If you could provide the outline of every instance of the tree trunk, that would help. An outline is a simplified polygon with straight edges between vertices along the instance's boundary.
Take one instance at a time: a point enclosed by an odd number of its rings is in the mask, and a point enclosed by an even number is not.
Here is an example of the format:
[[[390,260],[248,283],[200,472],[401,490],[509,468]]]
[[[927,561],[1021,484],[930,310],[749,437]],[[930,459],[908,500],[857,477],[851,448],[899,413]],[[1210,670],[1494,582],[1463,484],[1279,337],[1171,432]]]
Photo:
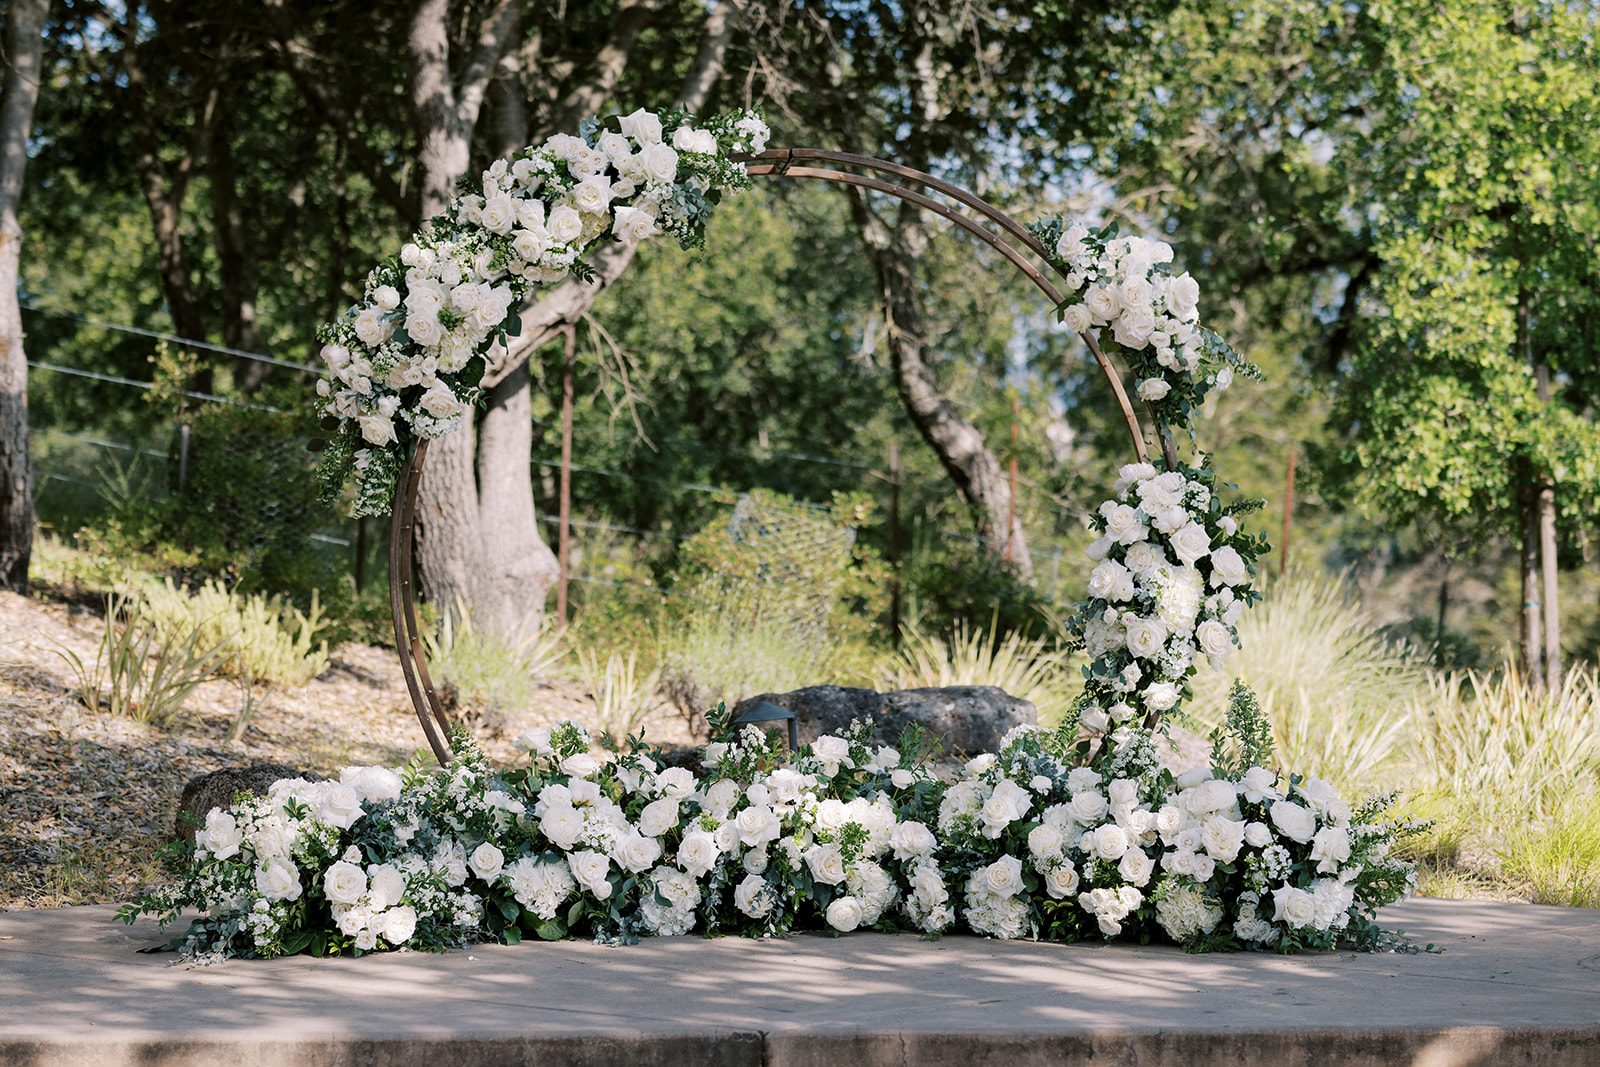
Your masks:
[[[541,537],[533,498],[528,357],[564,327],[579,321],[603,289],[631,263],[634,247],[611,243],[593,256],[598,283],[565,282],[522,314],[523,332],[483,382],[490,404],[476,442],[467,434],[455,433],[432,443],[421,488],[417,553],[425,597],[449,608],[459,600],[477,607],[485,618],[514,631],[536,625],[557,570],[553,554]],[[448,78],[448,39],[444,33],[444,0],[423,0],[412,23],[413,105],[420,122],[449,114],[438,102],[455,100]],[[677,103],[696,112],[721,73],[723,57],[732,27],[727,0],[710,13],[700,46]],[[465,151],[473,126],[461,119],[460,168],[445,181],[428,175],[457,157],[448,139],[424,137],[423,215],[436,214],[445,204],[456,179],[466,168]],[[524,140],[513,135],[517,106],[503,95],[514,84],[515,62],[502,49],[491,66],[499,83],[490,88],[487,74],[475,93],[478,100],[492,91],[496,111],[494,143],[503,153],[521,146]],[[639,16],[654,3],[625,4],[613,29],[598,102],[608,95],[639,29]],[[456,114],[463,115],[468,93],[461,92]],[[443,519],[445,514],[475,517],[476,522]],[[573,93],[594,94],[593,83],[577,88]],[[475,123],[478,104],[470,108]]]
[[[431,219],[447,206],[456,182],[467,171],[471,137],[485,94],[520,18],[523,4],[512,0],[497,0],[472,36],[477,45],[457,84],[450,70],[450,0],[420,0],[408,28],[411,109],[418,130],[422,218]],[[423,597],[447,611],[473,610],[479,598],[479,580],[484,573],[484,542],[480,529],[480,501],[474,466],[474,435],[467,426],[432,443],[420,488],[416,530],[416,555]]]
[[[1538,522],[1543,594],[1543,626],[1545,683],[1551,693],[1559,692],[1562,685],[1556,520],[1555,484],[1547,471],[1540,471],[1536,484]],[[1537,398],[1548,409],[1552,400],[1549,365],[1533,354],[1529,324],[1530,310],[1528,292],[1519,291],[1519,341],[1535,375]]]
[[[482,422],[477,444],[480,538],[483,548],[476,606],[482,617],[504,635],[520,637],[536,632],[546,596],[558,577],[557,558],[543,538],[533,496],[530,469],[532,438],[530,379],[526,362],[490,391],[488,409]]]
[[[126,82],[124,97],[135,135],[134,169],[150,213],[158,252],[160,275],[175,333],[187,339],[204,340],[205,334],[201,305],[195,290],[180,229],[182,206],[195,161],[209,137],[219,97],[215,76],[201,87],[186,152],[169,169],[161,154],[161,143],[146,95],[147,84],[138,52],[138,38],[142,4],[127,4],[121,59]],[[214,58],[217,68],[228,60],[223,53]],[[204,391],[209,391],[209,383],[202,383]]]
[[[0,105],[0,587],[26,595],[34,524],[33,479],[28,441],[27,365],[17,292],[22,234],[16,215],[22,190],[32,118],[42,73],[42,35],[49,0],[12,0],[8,8],[5,32],[6,69]]]
[[[891,230],[872,215],[863,198],[851,188],[853,212],[866,245],[871,249],[874,268],[884,295],[892,366],[898,391],[913,424],[940,461],[974,516],[977,532],[987,554],[996,560],[1007,561],[1022,580],[1032,580],[1032,565],[1020,510],[1012,507],[1011,492],[1002,468],[980,431],[944,396],[924,354],[924,320],[915,273],[927,240],[919,208],[902,202],[895,227]]]
[[[1519,462],[1518,497],[1522,534],[1519,554],[1522,597],[1520,648],[1523,667],[1527,684],[1534,690],[1542,688],[1544,683],[1541,625],[1542,620],[1538,560],[1537,494],[1534,488],[1531,466],[1526,459]]]
[[[224,345],[238,350],[266,354],[260,339],[255,309],[256,281],[255,258],[245,234],[241,208],[237,198],[231,145],[224,124],[214,124],[208,160],[215,241],[220,275]],[[272,364],[235,357],[233,362],[234,383],[247,393],[257,390],[273,370]]]

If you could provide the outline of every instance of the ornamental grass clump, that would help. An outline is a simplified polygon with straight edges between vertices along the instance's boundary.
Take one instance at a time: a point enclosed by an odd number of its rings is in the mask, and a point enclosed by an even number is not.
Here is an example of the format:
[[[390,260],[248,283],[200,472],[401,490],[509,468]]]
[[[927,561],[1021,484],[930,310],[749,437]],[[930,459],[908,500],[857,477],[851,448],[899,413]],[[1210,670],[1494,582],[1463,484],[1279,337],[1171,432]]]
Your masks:
[[[553,625],[542,625],[519,639],[510,638],[489,627],[476,625],[465,603],[458,603],[454,612],[443,613],[437,633],[423,635],[433,675],[456,688],[460,703],[491,712],[516,712],[530,707],[539,680],[554,672],[568,652],[563,633]]]
[[[1406,751],[1412,703],[1430,692],[1430,674],[1423,662],[1384,640],[1338,580],[1298,570],[1266,587],[1262,602],[1238,623],[1240,650],[1232,661],[1233,672],[1256,692],[1271,723],[1284,762],[1337,783],[1346,790],[1391,787],[1407,782]],[[1231,674],[1204,672],[1196,678],[1192,714],[1203,726],[1217,723],[1227,706]]]
[[[74,693],[87,708],[98,711],[105,704],[112,714],[168,727],[175,721],[183,705],[198,686],[218,674],[230,650],[227,643],[209,643],[198,627],[165,629],[147,614],[145,601],[139,593],[124,595],[113,593],[106,598],[102,635],[93,661],[87,664],[76,652],[62,647],[57,650],[74,674]]]
[[[1001,637],[992,621],[990,628],[970,627],[959,619],[945,639],[914,626],[904,629],[901,650],[880,662],[873,682],[881,690],[960,686],[995,686],[1010,695],[1034,703],[1044,721],[1053,721],[1071,701],[1079,680],[1075,668],[1082,665],[1058,641],[1046,636],[1027,638],[1015,630]]]

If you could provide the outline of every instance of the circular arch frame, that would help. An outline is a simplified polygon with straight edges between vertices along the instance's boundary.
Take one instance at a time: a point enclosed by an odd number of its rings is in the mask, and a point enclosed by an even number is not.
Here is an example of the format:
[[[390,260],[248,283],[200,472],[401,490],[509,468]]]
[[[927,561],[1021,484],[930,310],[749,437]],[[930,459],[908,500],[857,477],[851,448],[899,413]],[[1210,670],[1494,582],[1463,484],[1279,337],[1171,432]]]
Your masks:
[[[1050,278],[1023,253],[1025,249],[1058,275],[1048,251],[1038,239],[1012,217],[972,193],[924,172],[873,157],[827,150],[790,148],[730,157],[745,164],[748,175],[815,179],[856,186],[896,197],[934,213],[966,229],[1016,266],[1055,306],[1063,302],[1062,294]],[[396,485],[390,523],[389,568],[391,611],[398,653],[412,704],[437,761],[445,765],[451,757],[449,738],[454,726],[438,695],[426,662],[414,598],[413,532],[421,475],[429,441],[419,440]],[[1148,460],[1144,434],[1119,375],[1091,332],[1080,334],[1114,393],[1140,463]],[[1177,464],[1171,435],[1148,406],[1168,470]],[[1001,232],[993,232],[969,214],[918,191],[912,184],[948,198],[996,226]],[[910,184],[902,184],[855,171],[877,172]],[[834,164],[851,170],[814,166],[810,163]]]

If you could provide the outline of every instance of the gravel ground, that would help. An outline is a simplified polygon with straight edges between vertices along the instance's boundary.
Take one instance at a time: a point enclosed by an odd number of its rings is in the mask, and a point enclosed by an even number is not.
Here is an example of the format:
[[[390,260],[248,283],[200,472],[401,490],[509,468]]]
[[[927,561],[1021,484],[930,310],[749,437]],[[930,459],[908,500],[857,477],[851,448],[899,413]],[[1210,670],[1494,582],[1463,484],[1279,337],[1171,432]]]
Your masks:
[[[92,663],[104,621],[78,606],[0,592],[0,907],[48,907],[129,900],[160,875],[158,849],[170,838],[180,793],[190,778],[227,766],[271,761],[331,775],[346,765],[375,763],[396,767],[428,747],[412,710],[397,657],[392,650],[352,644],[339,648],[324,674],[301,689],[258,691],[250,726],[237,744],[225,739],[241,708],[242,691],[236,680],[209,681],[196,690],[168,730],[87,708],[71,693],[72,671],[58,650],[68,648]],[[509,742],[524,726],[570,718],[593,721],[593,702],[573,684],[553,679],[540,689],[535,706],[519,716],[471,724],[492,760],[511,767],[523,759]],[[646,723],[651,740],[667,746],[691,741],[683,720],[665,709]]]

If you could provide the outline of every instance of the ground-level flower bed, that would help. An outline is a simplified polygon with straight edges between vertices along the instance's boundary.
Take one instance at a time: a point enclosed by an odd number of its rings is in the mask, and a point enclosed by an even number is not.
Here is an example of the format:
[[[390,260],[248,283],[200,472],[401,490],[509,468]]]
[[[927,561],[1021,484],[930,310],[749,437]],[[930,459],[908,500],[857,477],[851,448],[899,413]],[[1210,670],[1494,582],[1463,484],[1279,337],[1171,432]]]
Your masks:
[[[960,930],[1002,938],[1167,940],[1195,949],[1372,947],[1384,942],[1373,911],[1410,893],[1415,871],[1390,851],[1418,826],[1382,819],[1393,797],[1377,796],[1353,808],[1327,782],[1269,771],[1270,742],[1249,692],[1237,686],[1229,728],[1216,736],[1212,765],[1174,777],[1157,759],[1153,735],[1132,724],[1086,740],[1074,720],[1053,731],[1021,726],[947,784],[927,770],[929,737],[914,728],[894,748],[872,744],[869,723],[787,754],[776,732],[725,727],[703,753],[704,776],[661,764],[640,738],[601,742],[609,758],[595,758],[587,732],[575,722],[526,732],[518,743],[530,756],[527,768],[497,772],[462,734],[445,769],[352,767],[336,782],[280,781],[269,792],[211,812],[172,884],[124,908],[125,919],[151,913],[169,922],[186,908],[206,913],[170,944],[187,958],[272,957],[305,951],[317,955],[583,936],[614,942],[694,932],[773,936],[797,929],[913,929],[933,936]]]

